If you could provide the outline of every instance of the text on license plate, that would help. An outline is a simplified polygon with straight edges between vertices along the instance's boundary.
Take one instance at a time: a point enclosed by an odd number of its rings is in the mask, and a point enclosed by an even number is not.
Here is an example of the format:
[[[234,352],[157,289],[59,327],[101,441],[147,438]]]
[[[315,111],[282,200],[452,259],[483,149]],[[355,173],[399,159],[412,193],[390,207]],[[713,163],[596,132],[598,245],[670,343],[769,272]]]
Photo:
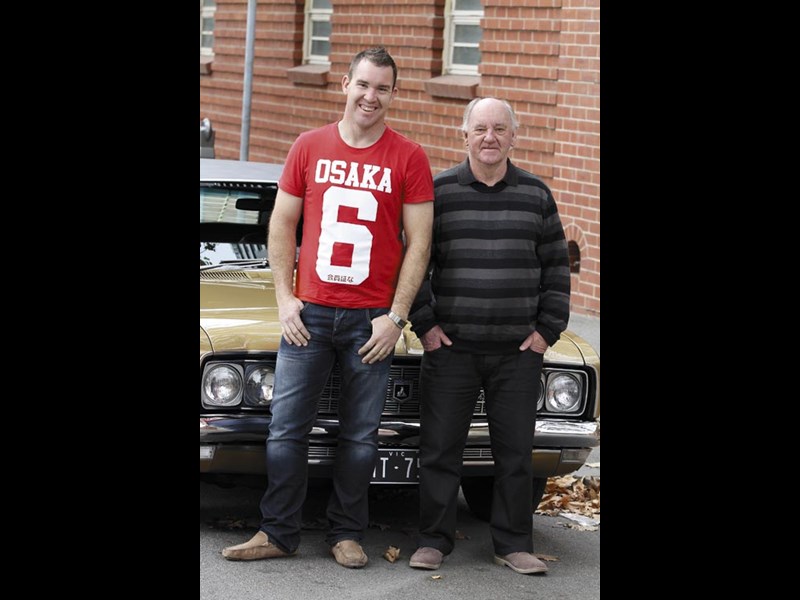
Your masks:
[[[417,450],[400,449],[396,450],[386,449],[380,449],[378,459],[372,477],[372,483],[403,483],[414,484],[418,483],[418,476],[419,462]]]

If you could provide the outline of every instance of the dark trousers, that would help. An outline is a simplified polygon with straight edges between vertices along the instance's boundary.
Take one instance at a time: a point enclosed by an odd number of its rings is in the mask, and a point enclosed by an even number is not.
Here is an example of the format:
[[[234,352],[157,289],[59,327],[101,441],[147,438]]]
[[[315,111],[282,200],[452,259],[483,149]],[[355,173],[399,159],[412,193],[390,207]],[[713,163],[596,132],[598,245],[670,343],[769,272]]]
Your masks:
[[[423,355],[421,370],[420,503],[419,546],[431,546],[448,555],[454,549],[458,494],[462,468],[462,455],[479,390],[484,387],[495,474],[490,527],[495,553],[502,555],[520,551],[532,552],[532,448],[543,355],[528,350],[514,354],[482,355],[456,352],[445,346],[435,351]]]

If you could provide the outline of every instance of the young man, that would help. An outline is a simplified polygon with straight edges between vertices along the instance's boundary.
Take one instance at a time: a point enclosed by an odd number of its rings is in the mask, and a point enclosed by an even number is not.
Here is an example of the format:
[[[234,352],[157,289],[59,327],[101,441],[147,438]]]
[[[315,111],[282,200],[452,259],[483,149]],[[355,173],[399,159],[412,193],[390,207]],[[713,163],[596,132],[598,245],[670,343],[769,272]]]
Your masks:
[[[300,544],[301,515],[307,487],[308,435],[314,423],[318,401],[333,365],[338,361],[342,374],[342,392],[339,404],[339,432],[332,493],[326,510],[330,526],[325,538],[337,563],[349,568],[361,568],[369,561],[360,544],[368,524],[368,491],[378,452],[377,436],[393,351],[429,262],[433,207],[431,167],[423,148],[385,125],[386,112],[397,92],[395,62],[384,48],[373,48],[356,54],[341,85],[347,99],[342,120],[300,135],[288,154],[269,227],[268,248],[283,334],[277,360],[271,422],[266,449],[268,486],[261,502],[262,521],[259,532],[248,542],[222,550],[228,560],[252,560],[293,555]],[[296,249],[296,228],[303,215],[303,234],[294,287],[293,283]]]
[[[466,108],[462,128],[468,156],[463,163],[434,177],[435,209],[430,287],[425,283],[410,317],[425,350],[421,368],[420,503],[419,549],[410,557],[410,567],[436,569],[454,548],[458,491],[461,477],[462,455],[479,389],[484,387],[495,473],[490,525],[495,553],[494,562],[520,573],[546,572],[548,567],[532,554],[532,453],[537,394],[545,350],[557,341],[569,318],[570,279],[566,241],[553,196],[543,181],[513,165],[507,157],[515,142],[518,123],[510,104],[494,98],[474,99]]]

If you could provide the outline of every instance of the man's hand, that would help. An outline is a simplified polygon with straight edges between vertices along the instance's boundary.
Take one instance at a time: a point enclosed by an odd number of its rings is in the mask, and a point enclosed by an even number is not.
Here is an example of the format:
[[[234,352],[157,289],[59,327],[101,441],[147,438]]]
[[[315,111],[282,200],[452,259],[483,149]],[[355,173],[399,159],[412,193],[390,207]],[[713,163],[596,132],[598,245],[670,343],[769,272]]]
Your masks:
[[[283,299],[278,301],[278,311],[284,339],[290,344],[301,346],[306,346],[310,338],[310,334],[305,327],[302,321],[300,314],[304,306],[303,302],[295,296],[291,295]]]
[[[358,354],[363,356],[362,363],[371,364],[384,359],[391,355],[397,341],[402,331],[396,324],[385,315],[382,315],[371,320],[373,332],[369,340],[358,350]]]
[[[442,345],[451,346],[452,342],[444,332],[437,324],[420,338],[425,351],[433,351],[439,349]]]
[[[535,331],[527,337],[519,348],[520,351],[524,351],[530,348],[530,350],[537,353],[544,354],[548,347],[547,343],[544,339],[538,332]]]

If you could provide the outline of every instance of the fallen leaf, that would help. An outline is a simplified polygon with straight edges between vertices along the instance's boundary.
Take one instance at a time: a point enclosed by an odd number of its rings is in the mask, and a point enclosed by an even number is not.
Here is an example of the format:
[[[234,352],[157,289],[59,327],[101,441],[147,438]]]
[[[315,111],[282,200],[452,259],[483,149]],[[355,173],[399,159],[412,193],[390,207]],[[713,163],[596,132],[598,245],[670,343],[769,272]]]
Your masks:
[[[390,545],[383,555],[384,558],[391,563],[394,563],[398,558],[400,554],[400,549]]]
[[[599,491],[600,487],[600,481],[599,477],[592,477],[586,476],[581,480],[587,487],[596,491]]]
[[[551,562],[560,560],[559,558],[554,556],[543,554],[534,554],[534,557],[535,556],[541,560]]]

